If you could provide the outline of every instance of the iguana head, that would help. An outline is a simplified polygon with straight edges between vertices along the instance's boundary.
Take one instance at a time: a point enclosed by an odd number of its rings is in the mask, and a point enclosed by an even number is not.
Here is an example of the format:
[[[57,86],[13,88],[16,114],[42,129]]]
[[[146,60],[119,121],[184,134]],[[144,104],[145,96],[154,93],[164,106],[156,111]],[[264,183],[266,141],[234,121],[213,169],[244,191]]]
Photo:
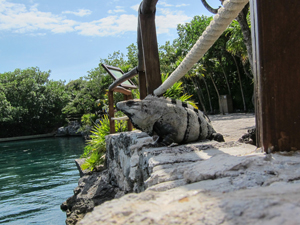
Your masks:
[[[153,126],[156,121],[161,117],[160,113],[154,110],[149,101],[145,100],[141,100],[135,99],[134,100],[130,100],[119,102],[116,105],[118,109],[128,116],[132,123],[134,127],[143,131],[151,135],[153,134]]]

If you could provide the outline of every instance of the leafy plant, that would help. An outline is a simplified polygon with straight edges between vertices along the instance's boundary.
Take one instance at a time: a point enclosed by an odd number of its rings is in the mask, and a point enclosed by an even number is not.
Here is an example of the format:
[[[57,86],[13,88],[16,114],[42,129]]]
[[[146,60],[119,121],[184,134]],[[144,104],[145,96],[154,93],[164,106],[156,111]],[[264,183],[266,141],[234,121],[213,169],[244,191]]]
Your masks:
[[[134,100],[135,99],[140,99],[140,94],[139,89],[133,89],[132,92]]]
[[[81,126],[79,130],[77,131],[83,132],[85,136],[89,136],[88,135],[91,129],[97,118],[97,115],[92,113],[88,114],[86,114],[82,115],[81,120]]]
[[[82,125],[89,125],[91,126],[96,119],[98,117],[94,114],[90,113],[91,114],[85,114],[81,117],[81,121]]]
[[[110,124],[109,119],[107,115],[105,115],[100,123],[95,125],[91,132],[92,134],[90,137],[91,139],[87,141],[87,144],[84,150],[84,152],[81,156],[81,158],[87,158],[84,164],[81,165],[82,170],[87,169],[93,170],[96,166],[104,163],[106,150],[105,136],[110,134]],[[128,130],[127,129],[127,127],[126,122],[122,121],[115,121],[115,126],[116,132],[120,132]]]
[[[188,101],[192,96],[193,95],[183,94],[183,88],[182,86],[183,82],[179,81],[175,83],[165,92],[164,97],[167,97],[177,99],[183,102],[186,102],[191,105],[195,108],[198,109],[197,105],[192,101]],[[168,78],[169,74],[162,74],[162,82],[163,82]]]

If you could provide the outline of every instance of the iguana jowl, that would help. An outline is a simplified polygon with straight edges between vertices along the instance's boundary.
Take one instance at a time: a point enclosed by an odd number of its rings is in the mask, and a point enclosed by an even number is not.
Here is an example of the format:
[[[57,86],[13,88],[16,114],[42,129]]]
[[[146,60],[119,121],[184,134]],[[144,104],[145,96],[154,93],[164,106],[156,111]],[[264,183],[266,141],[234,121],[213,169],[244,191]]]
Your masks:
[[[156,146],[165,146],[173,143],[177,143],[179,144],[192,142],[197,140],[212,139],[220,142],[224,141],[223,136],[214,130],[209,119],[204,113],[188,104],[177,100],[172,100],[164,98],[160,98],[150,95],[148,95],[144,100],[128,100],[117,103],[117,108],[127,115],[135,128],[147,133],[151,136],[156,133],[159,137],[153,145]]]

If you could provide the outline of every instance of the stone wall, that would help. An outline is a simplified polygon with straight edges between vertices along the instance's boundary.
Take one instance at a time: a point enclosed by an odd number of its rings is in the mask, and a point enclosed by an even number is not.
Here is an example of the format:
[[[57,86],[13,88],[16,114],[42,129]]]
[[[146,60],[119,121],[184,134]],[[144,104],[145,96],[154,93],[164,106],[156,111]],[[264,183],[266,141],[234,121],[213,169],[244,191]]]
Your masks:
[[[136,131],[132,132],[126,132],[119,134],[115,134],[106,136],[106,146],[107,152],[106,156],[108,173],[110,182],[114,184],[120,188],[124,193],[136,192],[140,192],[145,190],[145,186],[144,181],[148,180],[149,174],[149,170],[147,162],[148,157],[146,152],[142,150],[142,146],[152,142],[152,137],[150,137],[145,133]]]
[[[177,223],[194,224],[238,224],[242,223],[261,224],[295,224],[299,221],[300,205],[299,194],[300,186],[300,155],[298,151],[287,154],[289,155],[277,154],[268,155],[257,150],[255,146],[236,142],[219,143],[212,141],[207,141],[169,147],[149,148],[143,146],[153,140],[145,134],[136,131],[107,136],[107,183],[119,189],[119,193],[114,196],[118,198],[98,206],[78,224],[126,224],[130,223],[137,224],[173,224]],[[123,195],[131,192],[136,192],[131,194]]]
[[[198,142],[190,144],[170,147],[148,148],[143,146],[153,141],[151,137],[144,133],[135,131],[137,132],[127,132],[107,136],[106,140],[107,146],[107,166],[109,177],[109,181],[119,187],[125,193],[135,192],[138,193],[146,189],[157,190],[165,190],[201,180],[215,179],[219,177],[225,177],[232,176],[234,172],[229,172],[233,169],[239,171],[238,164],[243,170],[246,164],[250,162],[253,156],[244,156],[256,150],[255,146],[236,142],[222,143],[211,141]],[[245,157],[236,157],[241,155]],[[259,153],[263,156],[265,154]]]

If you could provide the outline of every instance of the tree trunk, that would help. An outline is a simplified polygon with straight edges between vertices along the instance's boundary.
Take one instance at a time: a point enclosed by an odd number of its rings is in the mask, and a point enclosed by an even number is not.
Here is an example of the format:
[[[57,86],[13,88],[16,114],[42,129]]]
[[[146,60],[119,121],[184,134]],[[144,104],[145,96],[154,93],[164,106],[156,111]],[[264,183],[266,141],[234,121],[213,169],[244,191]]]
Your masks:
[[[206,80],[204,76],[202,80],[204,81],[207,93],[208,97],[208,99],[210,107],[210,111],[212,114],[213,110],[212,107],[210,94],[207,83],[206,84]]]
[[[241,28],[242,33],[244,38],[243,39],[245,46],[246,44],[248,58],[249,60],[251,70],[253,73],[253,65],[252,46],[251,31],[250,29],[247,20],[247,15],[249,8],[249,3],[248,3],[239,14],[236,19],[238,22]]]
[[[216,85],[213,78],[212,74],[210,74],[211,79],[216,91],[218,97],[219,109],[221,114],[224,114],[224,111],[221,104],[220,103],[220,95]]]
[[[203,102],[205,106],[205,100],[203,92],[201,86],[200,81],[200,77],[197,81],[198,86],[200,91],[199,91],[203,101]]]
[[[238,65],[236,60],[234,56],[232,55],[233,58],[237,69],[238,77],[241,91],[242,99],[243,100],[244,112],[248,111],[247,110],[244,96],[242,85],[241,78]]]
[[[247,3],[243,9],[239,14],[236,19],[240,25],[243,36],[243,40],[245,45],[246,45],[247,50],[247,54],[250,65],[250,67],[253,74],[253,63],[252,48],[252,44],[251,31],[247,21],[247,15],[249,8],[249,3]],[[217,14],[218,10],[219,9],[214,9],[205,1],[207,0],[201,0],[203,4],[207,10],[214,14]],[[220,0],[222,5],[223,5],[224,0]]]
[[[218,59],[219,62],[223,72],[227,86],[228,90],[228,93],[231,97],[231,92],[228,80],[227,75],[224,69],[221,59]]]
[[[245,66],[246,66],[246,63],[243,63],[243,69],[247,77],[252,80],[254,78],[253,75],[248,72]],[[241,57],[240,58],[241,60]],[[250,69],[251,69],[251,68],[250,67]]]
[[[202,111],[203,110],[205,114],[207,114],[205,106],[203,102],[203,100],[200,93],[201,88],[196,83],[195,78],[192,77],[191,79],[197,93],[200,103],[202,107]]]
[[[247,54],[250,65],[250,67],[253,74],[253,63],[252,48],[252,44],[251,31],[247,21],[247,15],[249,8],[249,3],[247,3],[243,9],[239,14],[236,19],[240,25],[243,36],[243,40],[245,45],[246,45],[247,50]],[[220,0],[223,6],[223,4],[224,0]],[[204,4],[203,1],[202,3]],[[209,10],[208,7],[207,9]]]

